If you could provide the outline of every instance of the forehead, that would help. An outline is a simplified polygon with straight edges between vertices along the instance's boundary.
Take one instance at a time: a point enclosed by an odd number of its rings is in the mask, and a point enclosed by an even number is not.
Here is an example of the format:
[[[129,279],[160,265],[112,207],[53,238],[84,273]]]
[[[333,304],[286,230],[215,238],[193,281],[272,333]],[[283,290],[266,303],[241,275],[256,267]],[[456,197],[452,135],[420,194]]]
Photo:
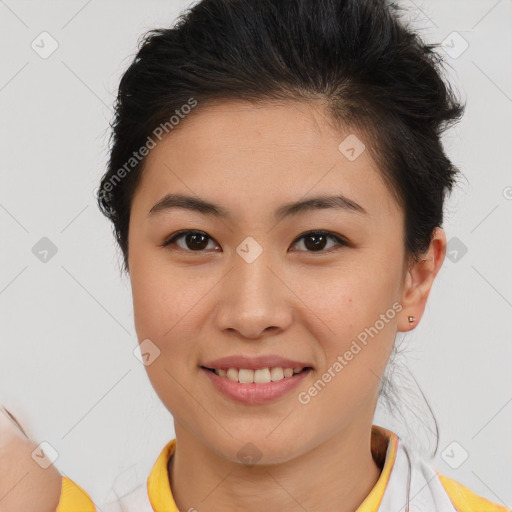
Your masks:
[[[349,128],[336,128],[320,105],[297,102],[264,102],[226,101],[201,108],[201,104],[151,150],[146,158],[143,175],[133,201],[143,204],[146,212],[167,192],[185,193],[225,205],[228,210],[239,210],[240,216],[253,216],[256,209],[266,209],[309,196],[342,194],[360,204],[372,215],[400,213],[396,204],[366,146],[371,142]]]

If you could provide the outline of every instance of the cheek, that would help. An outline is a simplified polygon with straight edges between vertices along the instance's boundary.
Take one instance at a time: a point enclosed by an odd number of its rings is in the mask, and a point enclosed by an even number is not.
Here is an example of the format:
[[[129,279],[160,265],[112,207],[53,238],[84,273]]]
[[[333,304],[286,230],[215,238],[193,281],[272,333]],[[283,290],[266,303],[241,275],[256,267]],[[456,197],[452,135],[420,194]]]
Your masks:
[[[139,270],[135,265],[131,273],[131,280],[133,304],[135,327],[140,341],[145,338],[156,339],[161,337],[158,327],[162,325],[162,314],[164,307],[160,299],[162,293],[165,288],[160,280],[148,270]]]
[[[326,410],[336,411],[337,418],[331,426],[335,429],[362,410],[370,410],[377,398],[380,381],[390,355],[396,333],[396,321],[401,305],[395,301],[386,278],[377,279],[367,273],[352,272],[343,278],[338,277],[325,284],[322,294],[311,294],[309,299],[314,306],[314,312],[322,321],[322,334],[316,333],[317,340],[324,353],[324,360],[311,387],[301,390],[303,400],[311,400],[304,410],[308,410],[313,418],[322,417]],[[320,420],[316,428],[323,429]]]
[[[188,373],[196,364],[196,352],[193,348],[195,341],[201,337],[200,329],[204,323],[199,315],[203,314],[201,299],[205,296],[209,286],[207,281],[201,286],[199,281],[190,281],[182,270],[171,271],[168,267],[164,269],[155,264],[144,264],[140,261],[133,265],[131,276],[134,318],[135,327],[139,344],[148,339],[157,347],[158,357],[146,369],[155,389],[175,389],[180,386],[172,379],[172,374],[180,382],[189,377]]]
[[[383,371],[395,338],[397,319],[401,306],[398,302],[400,268],[390,265],[387,270],[382,267],[382,263],[375,261],[373,265],[370,260],[361,258],[360,262],[332,272],[332,276],[324,276],[320,283],[310,277],[301,277],[300,295],[304,302],[312,306],[308,316],[317,319],[308,325],[318,325],[318,330],[315,335],[321,344],[325,355],[326,369],[333,365],[339,356],[343,356],[349,366],[356,368],[368,368],[378,374]],[[356,373],[346,372],[356,381],[363,377]],[[365,371],[365,378],[370,375]]]
[[[144,344],[144,340],[150,340],[156,347],[145,342],[154,360],[144,367],[153,388],[162,402],[172,414],[184,421],[182,415],[190,419],[195,412],[194,402],[187,393],[183,391],[183,385],[190,377],[190,370],[194,364],[193,353],[190,349],[190,341],[188,337],[188,327],[194,316],[193,304],[199,300],[194,293],[197,289],[192,288],[192,292],[178,276],[169,274],[169,269],[165,272],[156,265],[151,265],[146,261],[134,259],[134,263],[130,274],[132,289],[135,328],[139,342]]]
[[[187,287],[183,281],[182,273],[178,271],[173,272],[168,266],[163,266],[159,260],[148,253],[134,250],[130,262],[130,276],[135,326],[139,340],[147,338],[161,341],[172,332],[173,328],[191,307]]]

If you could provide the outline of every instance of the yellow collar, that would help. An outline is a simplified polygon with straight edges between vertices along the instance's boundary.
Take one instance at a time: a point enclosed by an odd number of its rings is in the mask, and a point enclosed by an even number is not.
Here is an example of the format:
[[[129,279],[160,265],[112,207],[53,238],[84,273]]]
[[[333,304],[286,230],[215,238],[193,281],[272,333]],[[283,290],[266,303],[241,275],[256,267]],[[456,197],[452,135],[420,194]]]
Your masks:
[[[375,459],[385,458],[384,465],[379,478],[375,485],[356,512],[377,512],[389,480],[390,474],[396,458],[398,440],[398,436],[392,432],[380,426],[372,425],[371,449]],[[175,451],[176,439],[172,439],[165,446],[158,457],[147,480],[147,489],[150,502],[155,512],[179,512],[173,497],[169,482],[167,468],[169,459]]]

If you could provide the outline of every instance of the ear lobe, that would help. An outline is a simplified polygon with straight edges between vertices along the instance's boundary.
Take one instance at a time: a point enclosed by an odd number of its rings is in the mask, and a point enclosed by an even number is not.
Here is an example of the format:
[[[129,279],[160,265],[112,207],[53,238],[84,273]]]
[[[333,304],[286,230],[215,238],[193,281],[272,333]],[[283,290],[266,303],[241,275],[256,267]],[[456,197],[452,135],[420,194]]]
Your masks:
[[[434,231],[432,240],[428,251],[423,255],[419,261],[412,263],[406,274],[403,287],[401,303],[403,307],[399,318],[398,327],[398,331],[408,331],[417,326],[423,314],[427,300],[433,285],[434,280],[442,265],[446,254],[446,237],[443,229],[437,226]],[[410,323],[408,319],[409,315],[415,317],[415,323]]]

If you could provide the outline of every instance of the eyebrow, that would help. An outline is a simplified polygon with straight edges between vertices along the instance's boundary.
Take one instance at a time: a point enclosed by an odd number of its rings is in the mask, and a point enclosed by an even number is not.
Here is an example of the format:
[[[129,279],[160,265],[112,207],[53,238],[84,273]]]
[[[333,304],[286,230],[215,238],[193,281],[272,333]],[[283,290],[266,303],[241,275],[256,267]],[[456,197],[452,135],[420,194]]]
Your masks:
[[[274,215],[275,219],[279,221],[287,217],[293,216],[310,211],[325,209],[340,209],[355,213],[368,214],[368,212],[359,204],[341,194],[333,196],[319,196],[283,205],[276,210]],[[195,197],[178,194],[167,194],[154,205],[148,212],[148,217],[152,217],[158,214],[172,209],[177,208],[193,211],[203,214],[231,220],[233,216],[224,207],[202,199]]]

